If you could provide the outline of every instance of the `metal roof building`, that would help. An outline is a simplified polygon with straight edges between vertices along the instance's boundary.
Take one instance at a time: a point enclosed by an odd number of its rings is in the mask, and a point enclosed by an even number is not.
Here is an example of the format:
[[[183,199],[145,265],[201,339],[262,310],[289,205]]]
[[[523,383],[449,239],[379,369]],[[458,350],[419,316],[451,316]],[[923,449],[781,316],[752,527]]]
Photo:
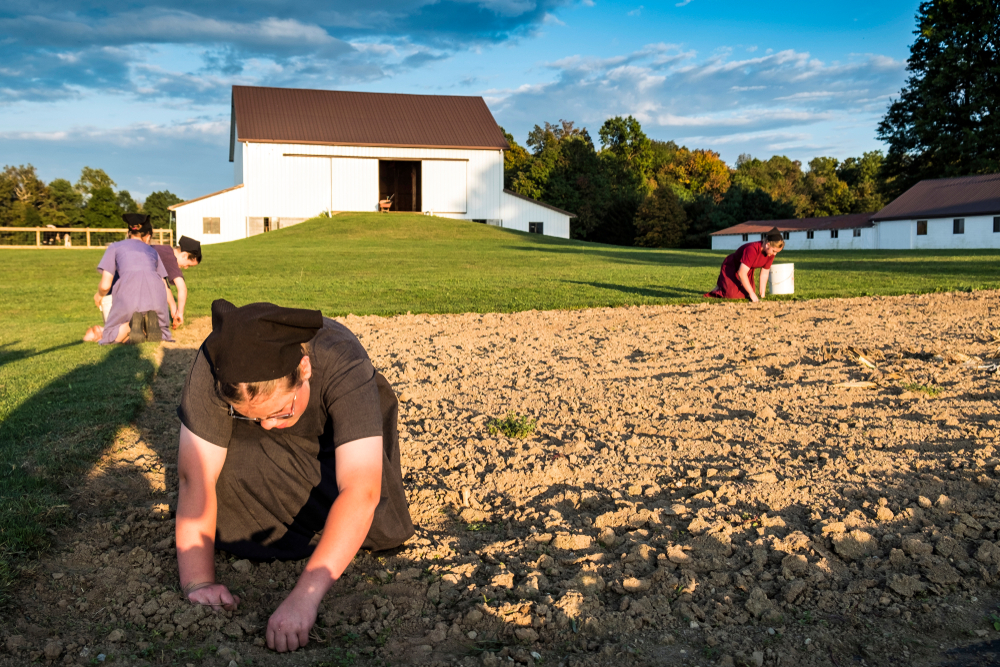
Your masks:
[[[921,181],[876,213],[870,213],[795,220],[749,221],[712,233],[712,249],[734,249],[745,242],[759,240],[760,235],[774,227],[783,231],[788,249],[953,249],[1000,248],[1000,173]]]
[[[390,212],[419,212],[569,238],[570,213],[503,190],[503,151],[510,148],[482,97],[415,95],[233,86],[229,157],[234,169],[234,187],[174,205],[178,233],[209,243],[233,240],[286,227],[326,212],[378,211],[380,201],[391,200]]]

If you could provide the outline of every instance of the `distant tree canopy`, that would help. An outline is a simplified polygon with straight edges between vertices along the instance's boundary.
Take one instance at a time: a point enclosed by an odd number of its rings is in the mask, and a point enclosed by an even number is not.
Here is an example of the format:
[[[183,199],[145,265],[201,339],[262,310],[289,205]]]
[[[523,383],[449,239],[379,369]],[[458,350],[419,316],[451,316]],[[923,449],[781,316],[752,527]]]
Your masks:
[[[528,135],[527,148],[520,146],[509,133],[504,132],[511,147],[505,154],[505,188],[577,214],[570,227],[573,238],[622,245],[640,245],[650,247],[710,247],[710,233],[749,220],[773,220],[878,211],[885,203],[881,178],[882,154],[877,151],[841,161],[831,157],[816,157],[804,172],[801,163],[780,155],[764,160],[741,154],[734,169],[727,165],[716,152],[648,139],[635,117],[609,118],[599,130],[600,148],[595,147],[588,131],[567,120],[535,126]]]
[[[917,15],[917,30],[907,67],[910,75],[897,100],[893,101],[878,127],[877,136],[888,145],[882,176],[887,194],[895,197],[922,179],[1000,172],[1000,4],[995,0],[934,0],[920,5]]]
[[[124,228],[125,224],[121,217],[123,213],[144,211],[146,206],[135,201],[127,190],[115,190],[116,184],[103,170],[84,166],[76,185],[64,178],[56,178],[46,185],[37,175],[35,167],[30,165],[6,166],[0,174],[0,227],[34,227],[48,225],[60,227],[85,227]],[[152,193],[146,200],[154,227],[169,227],[169,212],[166,207],[183,200],[168,191]]]

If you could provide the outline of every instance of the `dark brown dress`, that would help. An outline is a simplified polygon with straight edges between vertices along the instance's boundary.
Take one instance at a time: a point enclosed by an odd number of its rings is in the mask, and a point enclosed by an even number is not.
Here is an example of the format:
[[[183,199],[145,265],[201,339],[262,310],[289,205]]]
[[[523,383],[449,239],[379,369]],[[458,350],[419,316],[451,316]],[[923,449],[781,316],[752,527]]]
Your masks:
[[[402,480],[397,425],[398,402],[387,380],[375,370],[357,338],[343,325],[324,318],[324,326],[311,341],[312,372],[309,403],[299,420],[290,428],[265,430],[256,423],[230,418],[227,404],[216,395],[212,372],[202,347],[188,376],[178,412],[182,422],[194,434],[229,451],[216,487],[218,503],[216,546],[237,556],[257,560],[299,560],[312,554],[338,491],[335,463],[336,447],[362,438],[382,435],[384,444],[381,497],[363,548],[381,550],[399,546],[414,533]]]

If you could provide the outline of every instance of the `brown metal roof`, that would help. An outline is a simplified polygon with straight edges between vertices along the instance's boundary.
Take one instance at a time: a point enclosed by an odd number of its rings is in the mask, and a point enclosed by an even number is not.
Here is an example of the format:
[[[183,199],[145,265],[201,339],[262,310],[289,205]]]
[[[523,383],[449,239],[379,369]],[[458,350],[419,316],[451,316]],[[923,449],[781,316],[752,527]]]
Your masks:
[[[861,213],[836,216],[813,218],[778,220],[749,221],[712,233],[713,236],[740,234],[755,234],[764,233],[776,227],[781,231],[818,231],[873,227],[872,218],[873,213]]]
[[[987,174],[957,178],[926,180],[919,182],[871,217],[875,221],[969,216],[993,214],[1000,214],[1000,174]]]
[[[231,133],[231,160],[235,141],[365,146],[420,147],[505,150],[510,147],[482,97],[395,94],[238,86],[232,86],[232,121],[236,131]]]

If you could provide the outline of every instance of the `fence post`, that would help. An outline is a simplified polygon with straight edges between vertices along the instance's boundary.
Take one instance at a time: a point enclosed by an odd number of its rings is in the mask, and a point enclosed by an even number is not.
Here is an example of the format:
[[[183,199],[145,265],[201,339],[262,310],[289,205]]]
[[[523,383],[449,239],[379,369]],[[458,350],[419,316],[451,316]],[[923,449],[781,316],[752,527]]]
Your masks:
[[[87,248],[91,247],[91,233],[89,229],[88,228],[86,232],[86,236]]]
[[[36,247],[40,247],[41,245],[41,231],[38,229],[35,230],[36,236]]]

